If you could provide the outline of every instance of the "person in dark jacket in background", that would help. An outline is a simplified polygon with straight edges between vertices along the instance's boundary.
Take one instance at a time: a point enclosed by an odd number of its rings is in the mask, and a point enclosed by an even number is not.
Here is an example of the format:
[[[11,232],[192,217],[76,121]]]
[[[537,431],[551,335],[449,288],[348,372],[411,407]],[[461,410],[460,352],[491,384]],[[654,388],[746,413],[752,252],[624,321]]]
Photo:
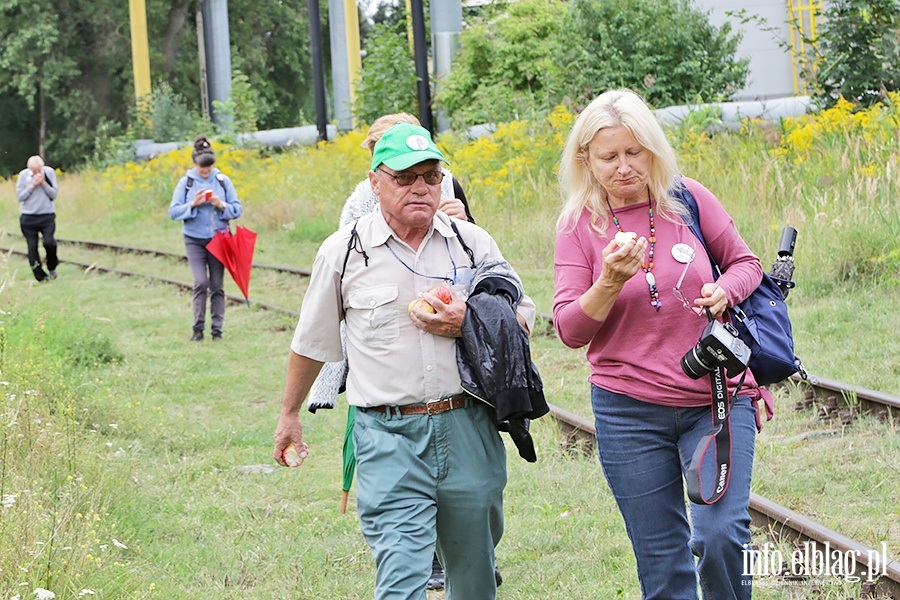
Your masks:
[[[231,180],[214,167],[216,156],[208,138],[202,134],[195,139],[192,155],[194,166],[179,182],[175,189],[169,209],[169,215],[172,220],[183,221],[183,232],[186,251],[194,282],[192,295],[193,313],[192,341],[202,341],[204,336],[207,295],[210,299],[211,333],[213,341],[221,340],[225,312],[224,265],[205,248],[217,232],[229,230],[229,221],[242,216],[242,206]]]
[[[56,269],[58,265],[57,246],[54,236],[56,224],[54,201],[58,193],[55,170],[45,165],[43,159],[36,155],[28,159],[26,168],[19,173],[16,188],[21,213],[20,218],[20,228],[26,240],[29,264],[36,279],[40,282],[57,278]],[[46,254],[46,265],[49,272],[43,269],[39,253],[39,236],[41,236]]]

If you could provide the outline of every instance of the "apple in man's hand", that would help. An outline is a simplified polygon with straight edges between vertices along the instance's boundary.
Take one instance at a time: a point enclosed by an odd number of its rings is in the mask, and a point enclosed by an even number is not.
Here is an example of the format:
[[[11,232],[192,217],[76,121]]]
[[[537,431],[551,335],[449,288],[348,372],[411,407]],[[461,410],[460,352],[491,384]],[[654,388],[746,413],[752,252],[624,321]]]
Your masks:
[[[305,448],[301,451],[298,451],[293,443],[289,443],[284,449],[282,453],[282,458],[289,467],[298,467],[302,464],[304,459],[308,456],[308,452]]]
[[[452,295],[449,289],[446,286],[440,285],[429,290],[429,293],[437,298],[445,304],[448,304],[452,302]],[[415,298],[408,304],[408,313],[412,313],[413,309],[418,306],[424,311],[433,314],[437,313],[432,305],[422,298]]]
[[[449,289],[446,286],[440,285],[431,289],[429,293],[437,298],[443,302],[443,303],[448,304],[452,302],[452,295]]]

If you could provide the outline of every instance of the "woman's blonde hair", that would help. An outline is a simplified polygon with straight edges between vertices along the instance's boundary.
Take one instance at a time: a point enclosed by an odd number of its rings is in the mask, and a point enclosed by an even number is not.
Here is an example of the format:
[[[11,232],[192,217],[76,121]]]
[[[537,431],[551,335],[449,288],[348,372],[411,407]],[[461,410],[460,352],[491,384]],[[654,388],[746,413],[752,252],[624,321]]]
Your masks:
[[[557,225],[573,227],[585,207],[591,214],[591,225],[603,238],[610,221],[607,205],[607,192],[593,176],[587,164],[588,146],[598,131],[604,128],[622,126],[626,127],[640,144],[652,154],[649,187],[650,195],[657,202],[656,214],[673,221],[673,213],[681,214],[685,212],[681,204],[671,196],[670,189],[677,185],[679,172],[675,153],[658,121],[641,97],[627,89],[607,91],[594,99],[579,115],[568,137],[561,159],[558,178],[564,203]]]
[[[372,153],[374,152],[374,146],[387,130],[399,123],[407,123],[421,127],[420,121],[413,115],[406,113],[395,113],[381,116],[371,125],[367,133],[367,136],[360,146],[367,149]]]

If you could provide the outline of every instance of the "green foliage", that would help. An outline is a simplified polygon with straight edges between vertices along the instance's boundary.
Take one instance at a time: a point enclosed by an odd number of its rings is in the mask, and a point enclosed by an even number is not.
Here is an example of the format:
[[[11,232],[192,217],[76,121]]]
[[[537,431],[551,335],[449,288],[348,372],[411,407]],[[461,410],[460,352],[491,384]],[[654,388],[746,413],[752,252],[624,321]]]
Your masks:
[[[133,131],[135,139],[151,139],[157,142],[183,141],[191,139],[198,129],[199,115],[188,107],[184,97],[173,89],[168,83],[162,82],[153,89],[150,98],[144,100],[137,108]]]
[[[91,158],[86,163],[86,167],[97,170],[102,170],[115,165],[121,165],[134,160],[135,153],[133,136],[124,131],[122,126],[117,122],[103,120],[96,129]]]
[[[239,71],[234,71],[232,78],[230,96],[225,102],[215,101],[213,103],[221,122],[228,124],[223,128],[232,134],[253,132],[258,130],[257,123],[258,106],[261,102],[261,98],[251,84],[249,78]]]
[[[363,61],[361,76],[356,85],[356,96],[352,111],[354,118],[364,123],[371,123],[381,115],[399,112],[418,113],[417,94],[417,80],[414,59],[403,28],[399,25],[379,24],[374,27],[372,35],[365,43],[366,56]]]
[[[720,28],[711,25],[707,16],[686,0],[572,0],[563,12],[559,3],[542,0],[526,0],[508,5],[506,12],[486,11],[485,17],[476,17],[461,36],[461,49],[448,80],[441,84],[437,103],[448,111],[456,126],[534,117],[565,101],[583,105],[610,88],[628,87],[642,94],[650,104],[660,107],[702,98],[707,101],[728,99],[746,82],[749,59],[734,59],[741,38],[727,23]]]
[[[476,17],[462,33],[460,39],[461,49],[453,64],[451,75],[438,86],[437,104],[448,112],[455,126],[460,127],[479,123],[500,122],[537,117],[541,114],[546,114],[555,102],[548,93],[559,76],[559,67],[555,62],[554,54],[561,37],[571,41],[570,32],[562,31],[563,17],[558,4],[539,0],[524,0],[509,4],[507,13],[499,14],[489,11],[482,17]]]
[[[16,172],[29,154],[37,153],[42,144],[46,161],[67,171],[81,166],[96,154],[107,154],[102,147],[95,153],[95,143],[105,139],[96,132],[102,128],[112,131],[115,122],[120,130],[148,128],[148,124],[134,124],[141,112],[135,107],[128,3],[110,0],[69,0],[65,2],[0,0],[0,116],[0,174]],[[258,95],[256,119],[259,128],[293,127],[314,111],[310,71],[307,3],[303,0],[229,0],[232,66],[246,75],[252,90]],[[175,2],[147,2],[146,10],[151,72],[154,89],[166,83],[192,115],[201,112],[195,1],[179,0]],[[164,133],[153,132],[158,140],[189,128],[173,106],[167,113],[178,118],[173,124],[156,124]],[[327,10],[321,11],[326,73],[330,72],[327,27]]]
[[[303,114],[315,114],[313,94],[311,54],[308,15],[308,1],[302,0],[229,0],[229,25],[232,44],[232,67],[234,71],[244,73],[256,97],[255,101],[257,126],[261,129],[293,127],[303,123]],[[320,8],[324,70],[327,75],[331,73],[327,12],[327,2],[320,2]]]
[[[0,88],[12,89],[32,111],[37,108],[40,101],[53,97],[55,87],[62,81],[76,72],[76,64],[60,45],[61,32],[59,20],[54,13],[46,14],[41,2],[14,0],[3,0],[0,4],[0,30],[3,34],[4,43],[0,47]]]
[[[78,135],[70,135],[74,127],[58,114],[75,105],[87,113],[96,105],[96,99],[85,96],[79,88],[73,85],[73,80],[85,71],[85,66],[79,63],[79,53],[74,51],[76,30],[80,19],[64,20],[48,1],[3,0],[0,4],[0,69],[0,91],[24,103],[32,117],[28,122],[33,128],[34,149],[21,153],[32,154],[41,149],[49,162],[59,163],[78,150]],[[92,119],[86,115],[76,123],[84,130],[90,126]],[[92,39],[95,29],[79,32],[83,39]],[[14,131],[20,127],[15,124],[11,124]]]
[[[817,37],[819,60],[817,67],[814,96],[824,109],[834,105],[841,96],[863,107],[886,99],[885,93],[900,90],[900,3],[896,0],[832,0],[828,5],[820,32]]]
[[[610,88],[626,87],[638,92],[653,106],[661,107],[685,103],[700,98],[706,101],[728,100],[746,82],[749,59],[734,59],[741,36],[733,32],[727,22],[720,29],[710,24],[708,16],[685,0],[573,0],[563,31],[564,38],[557,64],[564,66],[565,86],[559,91],[581,105]]]
[[[91,336],[86,335],[82,332],[77,338],[69,339],[64,347],[68,346],[65,358],[68,363],[76,367],[92,367],[110,364],[122,361],[124,357],[114,346],[110,338],[102,334]]]

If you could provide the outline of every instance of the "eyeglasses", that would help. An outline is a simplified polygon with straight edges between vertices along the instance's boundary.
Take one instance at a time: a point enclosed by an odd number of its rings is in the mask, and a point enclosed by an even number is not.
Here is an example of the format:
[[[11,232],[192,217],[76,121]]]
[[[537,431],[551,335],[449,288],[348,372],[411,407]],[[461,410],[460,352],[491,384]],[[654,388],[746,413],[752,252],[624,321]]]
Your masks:
[[[702,309],[691,304],[684,296],[681,290],[681,285],[690,265],[693,261],[696,254],[696,237],[693,241],[693,248],[689,259],[686,261],[685,266],[673,290],[675,297],[682,303],[683,307],[698,316],[703,316]]]
[[[382,172],[393,178],[399,186],[407,187],[414,184],[417,179],[420,175],[427,185],[437,185],[441,183],[444,177],[444,173],[440,170],[434,171],[429,171],[420,174],[406,171],[395,174],[386,171],[379,166],[377,170]]]

